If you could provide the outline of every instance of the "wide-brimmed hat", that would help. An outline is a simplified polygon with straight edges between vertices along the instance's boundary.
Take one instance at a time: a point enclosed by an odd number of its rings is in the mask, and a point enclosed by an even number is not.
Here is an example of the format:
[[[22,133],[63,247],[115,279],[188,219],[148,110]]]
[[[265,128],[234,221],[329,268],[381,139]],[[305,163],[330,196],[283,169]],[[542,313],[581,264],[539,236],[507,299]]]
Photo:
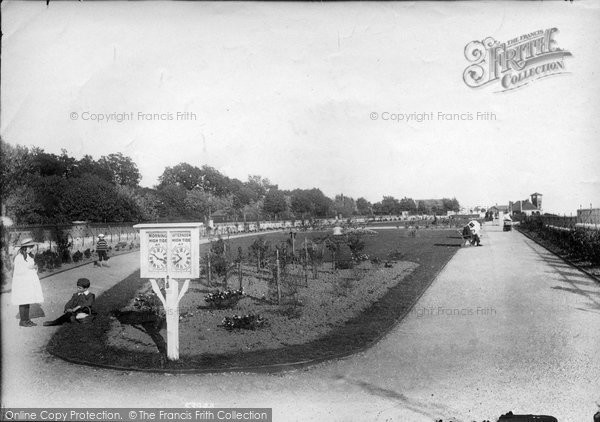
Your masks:
[[[32,238],[26,238],[17,243],[16,247],[20,248],[25,247],[31,246],[35,246],[36,244],[33,240]]]
[[[99,236],[97,237],[105,237],[105,235],[101,233],[97,235]]]

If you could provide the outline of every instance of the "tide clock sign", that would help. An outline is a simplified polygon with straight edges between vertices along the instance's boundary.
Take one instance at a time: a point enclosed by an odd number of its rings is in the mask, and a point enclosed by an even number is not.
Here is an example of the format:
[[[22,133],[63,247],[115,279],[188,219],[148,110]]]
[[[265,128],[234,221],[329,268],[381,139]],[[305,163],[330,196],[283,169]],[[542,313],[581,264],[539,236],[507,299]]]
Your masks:
[[[149,278],[154,292],[161,301],[165,310],[167,326],[167,357],[171,360],[179,360],[179,302],[188,289],[190,279],[199,277],[200,273],[199,262],[200,228],[203,223],[174,223],[170,224],[140,224],[132,226],[140,231],[140,272],[141,278]],[[166,295],[162,294],[157,281],[164,278]],[[179,291],[179,279],[185,280],[182,287]]]

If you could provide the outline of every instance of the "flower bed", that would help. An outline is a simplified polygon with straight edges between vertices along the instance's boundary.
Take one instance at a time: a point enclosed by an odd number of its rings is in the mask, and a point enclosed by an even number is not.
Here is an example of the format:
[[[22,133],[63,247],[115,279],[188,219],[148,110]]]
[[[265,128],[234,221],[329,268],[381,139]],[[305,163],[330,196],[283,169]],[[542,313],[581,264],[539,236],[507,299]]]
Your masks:
[[[242,289],[235,290],[227,289],[223,291],[216,290],[217,292],[207,294],[204,299],[211,307],[219,309],[228,308],[232,306],[238,302],[242,298],[244,294]]]
[[[92,325],[67,324],[57,329],[46,350],[67,360],[122,368],[193,372],[209,372],[245,368],[269,368],[274,371],[285,369],[296,362],[316,362],[357,352],[374,343],[397,324],[457,250],[448,244],[448,231],[425,231],[421,237],[409,238],[396,231],[386,230],[366,239],[365,251],[371,260],[358,263],[353,269],[334,271],[330,261],[322,264],[316,280],[311,270],[307,282],[302,275],[302,265],[287,264],[284,274],[287,278],[281,288],[281,304],[278,304],[277,288],[266,280],[269,271],[244,268],[243,287],[244,296],[230,309],[214,309],[206,306],[205,296],[217,289],[207,286],[206,280],[192,280],[189,289],[180,302],[180,359],[175,362],[165,359],[167,334],[164,325],[156,324],[129,325],[126,312],[136,312],[133,299],[152,290],[146,280],[140,279],[137,271],[98,297],[96,301],[97,317]],[[235,315],[259,315],[268,322],[254,330],[236,329],[229,331],[222,324],[224,319]],[[396,249],[405,255],[400,262],[385,261],[388,254]],[[251,238],[240,238],[232,248],[253,243]],[[240,287],[236,273],[229,281],[232,288]],[[122,322],[110,314],[113,309],[120,309]],[[266,239],[276,239],[282,235],[271,235]],[[383,262],[392,266],[387,269]]]
[[[248,277],[244,281],[244,295],[223,292],[213,293],[210,297],[233,296],[240,298],[231,309],[204,309],[199,304],[208,296],[201,293],[206,287],[196,284],[180,301],[180,314],[191,310],[194,315],[180,321],[180,354],[191,356],[204,353],[224,354],[264,349],[275,349],[290,345],[301,344],[318,338],[345,324],[349,320],[357,316],[379,299],[391,288],[412,272],[419,265],[409,262],[398,262],[390,268],[379,268],[368,262],[360,263],[364,270],[359,281],[354,270],[343,270],[321,273],[318,280],[310,279],[308,288],[302,285],[296,286],[296,295],[284,290],[281,306],[274,298],[273,286],[257,278]],[[151,352],[156,350],[155,344],[133,327],[115,327],[109,334],[109,344],[119,348]],[[253,322],[232,317],[232,311],[237,315],[261,315],[261,321],[268,320],[269,325],[258,330],[233,330],[233,328],[258,327],[264,325],[257,320]],[[163,326],[162,336],[166,339],[166,330]]]
[[[231,317],[225,317],[222,322],[222,326],[227,330],[230,331],[237,329],[255,330],[258,328],[265,326],[266,322],[265,318],[259,316],[259,315],[250,314],[242,316],[234,315]]]

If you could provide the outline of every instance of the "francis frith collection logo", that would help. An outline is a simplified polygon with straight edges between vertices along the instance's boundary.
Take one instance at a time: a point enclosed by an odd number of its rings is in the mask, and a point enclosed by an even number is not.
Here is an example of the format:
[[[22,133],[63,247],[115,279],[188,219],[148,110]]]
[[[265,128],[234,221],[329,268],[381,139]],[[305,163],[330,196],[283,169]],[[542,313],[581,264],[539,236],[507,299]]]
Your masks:
[[[474,88],[482,87],[490,84],[499,83],[501,87],[500,92],[522,87],[535,80],[566,72],[564,58],[572,56],[569,51],[558,48],[555,38],[558,28],[551,28],[543,30],[538,30],[500,43],[490,36],[481,41],[473,41],[466,45],[464,53],[466,59],[471,63],[463,72],[463,79],[467,86]]]

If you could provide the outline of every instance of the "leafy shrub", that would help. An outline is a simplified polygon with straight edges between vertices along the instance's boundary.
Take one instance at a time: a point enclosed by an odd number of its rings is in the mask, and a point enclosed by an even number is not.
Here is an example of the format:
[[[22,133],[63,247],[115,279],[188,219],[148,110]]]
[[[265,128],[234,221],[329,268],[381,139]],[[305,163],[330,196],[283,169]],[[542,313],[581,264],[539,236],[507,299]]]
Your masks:
[[[83,253],[85,257],[85,258],[89,259],[91,256],[91,251],[88,247],[88,249],[86,249]]]
[[[266,258],[271,247],[270,241],[265,241],[264,237],[261,236],[254,240],[254,241],[249,247],[249,253],[250,257],[256,260],[258,267],[263,268],[266,266]]]
[[[70,242],[68,238],[69,236],[67,232],[63,230],[57,226],[52,229],[52,239],[56,242],[58,255],[59,255],[62,263],[70,263],[72,260],[70,249],[72,248],[72,242]]]
[[[135,311],[152,313],[159,314],[163,312],[162,304],[160,300],[156,294],[152,292],[140,294],[134,298],[133,305]]]
[[[78,262],[82,259],[83,255],[78,249],[72,256],[72,258],[73,262],[77,263]]]
[[[348,236],[347,241],[347,245],[349,248],[354,259],[358,260],[358,256],[361,255],[365,247],[365,242],[362,240],[360,235],[354,233],[349,235]]]
[[[61,256],[57,253],[50,250],[46,250],[41,253],[36,253],[34,257],[34,262],[38,267],[38,271],[42,272],[47,270],[51,270],[62,267],[62,261]]]
[[[255,330],[258,328],[263,327],[266,323],[266,319],[265,319],[259,315],[250,314],[243,316],[233,315],[233,317],[225,317],[222,322],[222,325],[226,330],[231,331],[235,329],[240,329]]]
[[[353,257],[353,261],[354,260],[358,262],[366,261],[370,260],[370,258],[367,254],[361,253],[360,253]]]
[[[224,308],[229,307],[236,303],[242,298],[244,294],[242,289],[236,290],[226,289],[228,290],[220,291],[218,290],[214,293],[210,293],[205,296],[205,301],[210,305],[216,308]]]
[[[589,262],[593,265],[600,265],[600,231],[587,229],[579,227],[574,229],[553,227],[546,225],[542,217],[525,219],[518,227],[523,230],[529,231],[534,233],[542,239],[547,241],[559,248],[563,253],[572,258]]]
[[[405,254],[398,248],[395,248],[395,249],[389,252],[388,255],[388,259],[391,260],[397,261],[402,260]]]
[[[335,268],[338,269],[350,269],[354,268],[356,261],[352,260],[341,260],[335,262]]]

